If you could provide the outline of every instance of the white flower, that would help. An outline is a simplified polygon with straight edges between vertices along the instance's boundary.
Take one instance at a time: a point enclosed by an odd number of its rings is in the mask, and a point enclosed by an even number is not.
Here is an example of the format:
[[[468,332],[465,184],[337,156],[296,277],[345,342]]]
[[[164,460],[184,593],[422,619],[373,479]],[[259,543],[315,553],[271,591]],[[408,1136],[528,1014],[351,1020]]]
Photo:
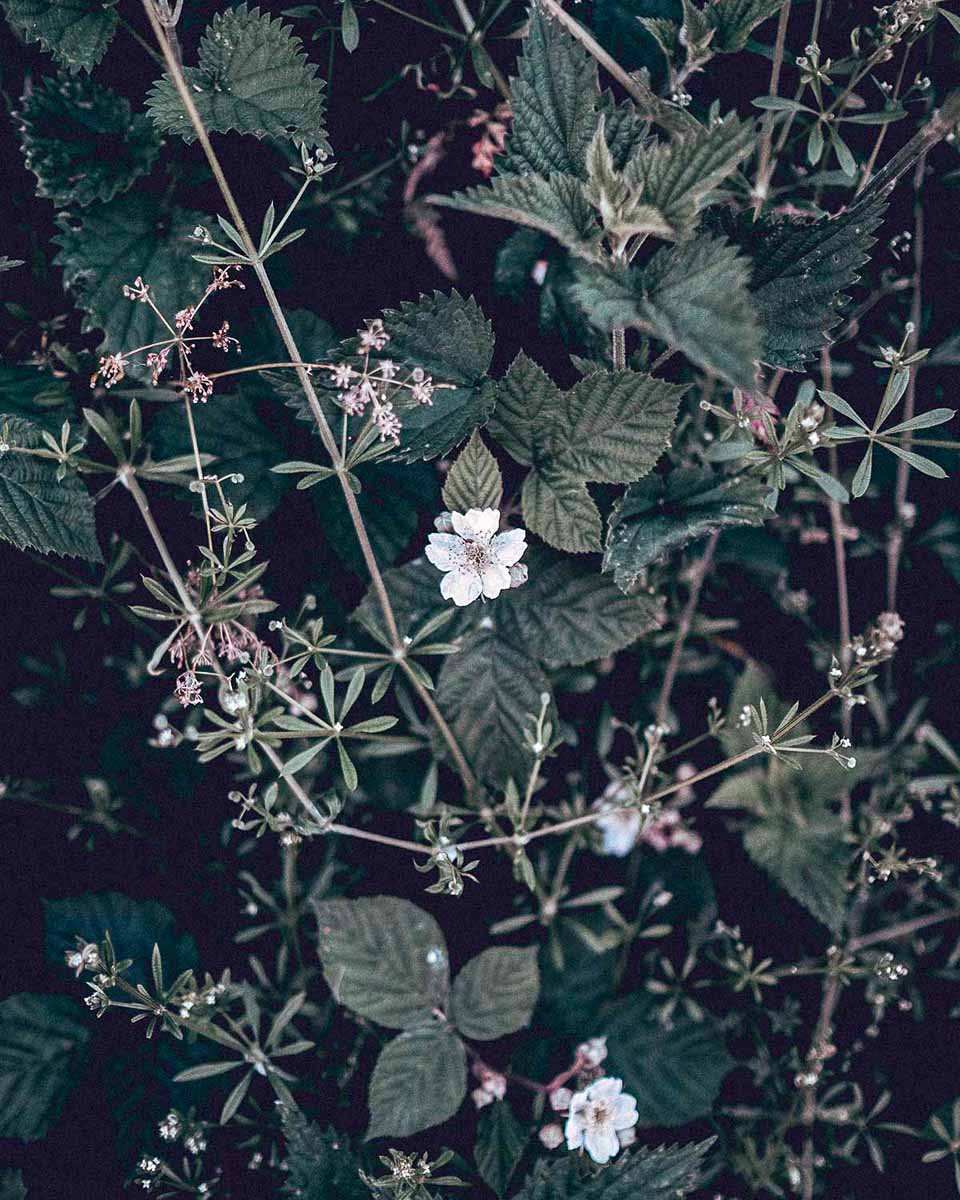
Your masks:
[[[427,559],[444,574],[440,588],[442,596],[458,606],[466,606],[482,596],[492,600],[511,586],[510,568],[519,562],[526,549],[524,529],[512,529],[504,533],[498,533],[500,514],[496,509],[470,509],[464,514],[450,513],[454,533],[431,533],[425,552]]]
[[[597,819],[596,824],[602,835],[601,853],[618,857],[626,857],[633,849],[641,832],[642,816],[636,807],[621,807],[622,803],[631,798],[630,788],[621,780],[612,780],[596,805],[603,811],[603,815]]]
[[[621,1147],[620,1133],[633,1128],[639,1120],[635,1098],[622,1092],[622,1080],[603,1077],[573,1097],[565,1129],[567,1147],[571,1150],[585,1149],[595,1162],[604,1164],[616,1155]]]
[[[564,1137],[563,1131],[560,1125],[556,1123],[552,1123],[541,1128],[538,1135],[541,1142],[547,1149],[552,1150],[557,1148],[563,1143]]]
[[[588,1066],[597,1068],[607,1057],[608,1053],[606,1036],[596,1036],[577,1046],[576,1051],[578,1057]]]

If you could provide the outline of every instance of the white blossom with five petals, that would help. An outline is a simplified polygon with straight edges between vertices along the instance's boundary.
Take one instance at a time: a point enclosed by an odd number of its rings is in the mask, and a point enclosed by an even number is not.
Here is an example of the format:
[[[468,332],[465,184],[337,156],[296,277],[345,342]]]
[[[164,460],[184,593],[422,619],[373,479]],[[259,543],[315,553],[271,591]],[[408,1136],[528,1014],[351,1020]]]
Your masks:
[[[633,1140],[630,1132],[639,1120],[635,1097],[623,1092],[621,1079],[603,1077],[572,1097],[565,1129],[568,1150],[585,1149],[592,1159],[599,1164],[605,1164],[618,1153],[622,1145],[628,1144]]]
[[[499,509],[469,509],[465,514],[453,512],[450,516],[453,532],[441,532],[430,534],[425,552],[427,559],[444,574],[440,586],[442,596],[458,606],[467,606],[481,596],[491,600],[513,585],[509,568],[517,566],[526,549],[524,529],[513,529],[498,534],[500,519]]]

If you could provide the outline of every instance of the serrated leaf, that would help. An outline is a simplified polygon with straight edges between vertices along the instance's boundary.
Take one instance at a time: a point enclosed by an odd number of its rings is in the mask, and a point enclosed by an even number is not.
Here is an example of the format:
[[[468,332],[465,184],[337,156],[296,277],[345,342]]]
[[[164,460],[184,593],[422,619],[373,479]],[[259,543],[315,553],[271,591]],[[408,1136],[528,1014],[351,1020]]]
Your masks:
[[[64,951],[74,948],[77,935],[89,942],[101,942],[108,931],[119,958],[133,959],[133,964],[124,976],[132,983],[148,983],[153,945],[159,945],[167,979],[171,980],[197,965],[198,953],[193,937],[180,931],[170,910],[160,903],[133,899],[121,893],[109,891],[96,893],[90,892],[57,900],[43,900],[44,924],[44,949],[48,961],[64,968]]]
[[[439,926],[430,915],[407,900],[383,896],[356,899],[323,901],[316,906],[319,935],[318,947],[326,981],[338,1002],[381,1024],[393,1028],[409,1028],[429,1022],[433,1009],[445,1007],[449,988],[449,965],[445,940]]]
[[[734,53],[743,49],[753,29],[777,13],[783,6],[784,0],[716,0],[705,9],[705,14],[714,32],[709,46],[713,52],[723,54]]]
[[[675,1016],[671,1026],[665,1027],[657,1018],[653,1001],[648,996],[630,999],[619,1006],[604,1028],[610,1050],[607,1072],[623,1079],[624,1091],[636,1097],[640,1127],[683,1125],[710,1112],[723,1080],[735,1064],[726,1051],[723,1038],[710,1018],[695,1022],[682,1015]]]
[[[673,470],[668,476],[646,479],[631,486],[618,503],[610,520],[602,570],[613,573],[619,588],[629,593],[643,569],[657,560],[718,529],[747,525],[758,525],[771,515],[763,503],[766,489],[759,481],[740,478],[726,479],[706,468]]]
[[[57,63],[72,72],[82,69],[89,71],[100,61],[107,49],[118,25],[117,0],[3,0],[5,15],[18,34],[28,41],[39,41],[45,50],[51,53]]]
[[[536,946],[522,948],[512,947],[495,947],[484,950],[465,965],[454,980],[448,1015],[457,1030],[468,1039],[491,1040],[517,1032],[529,1024],[539,991],[538,950]]]
[[[84,206],[96,201],[107,202],[119,193],[127,190],[137,178],[150,172],[160,144],[147,117],[133,114],[126,98],[86,77],[49,77],[25,96],[17,114],[26,167],[38,178],[37,194],[63,207],[73,203]]]
[[[308,1119],[297,1108],[285,1107],[282,1112],[286,1172],[280,1195],[298,1200],[368,1200],[369,1192],[360,1179],[358,1158],[350,1149],[343,1134],[332,1128],[323,1128]]]
[[[478,430],[475,430],[466,446],[460,453],[449,471],[443,487],[443,502],[448,510],[464,513],[472,508],[484,509],[489,508],[500,509],[503,491],[502,475],[496,459],[483,442]]]
[[[207,129],[222,133],[232,131],[264,138],[290,139],[326,154],[332,153],[326,138],[324,84],[317,74],[317,67],[308,61],[300,40],[281,19],[243,3],[214,16],[200,43],[197,67],[184,67],[184,75],[193,100]],[[153,86],[146,103],[155,124],[164,132],[178,133],[189,143],[197,136],[172,81],[166,75]]]
[[[5,1168],[0,1171],[0,1200],[27,1200],[27,1194],[21,1170],[13,1168]]]
[[[662,600],[647,595],[625,596],[608,580],[577,561],[529,552],[525,558],[531,574],[527,583],[504,594],[498,607],[497,618],[500,627],[514,644],[522,646],[550,668],[584,664],[621,650],[662,623]]]
[[[489,424],[489,432],[517,462],[526,465],[532,464],[542,437],[545,424],[550,418],[551,411],[558,409],[563,402],[563,394],[544,369],[522,351],[516,357],[498,386],[495,408]]]
[[[78,1078],[90,1032],[82,1017],[83,1010],[78,1000],[70,997],[19,993],[0,1002],[0,1137],[32,1141],[43,1137],[57,1120],[68,1095]]]
[[[599,551],[601,547],[602,522],[599,511],[582,480],[548,468],[529,473],[522,490],[522,512],[525,525],[551,546],[572,553],[586,553]]]
[[[400,1035],[388,1043],[381,1052],[371,1078],[369,1093],[370,1123],[366,1136],[368,1140],[379,1137],[406,1137],[446,1121],[457,1112],[466,1094],[466,1055],[461,1041],[450,1031],[438,1026],[411,1030]]]
[[[711,1138],[701,1142],[652,1148],[644,1147],[622,1153],[599,1174],[584,1177],[574,1157],[569,1155],[552,1161],[541,1159],[514,1200],[679,1200],[692,1194],[701,1181],[702,1160],[715,1139]]]
[[[577,264],[574,294],[593,323],[606,332],[616,326],[637,326],[682,352],[697,365],[742,389],[751,390],[760,353],[760,332],[747,286],[751,264],[723,239],[703,235],[691,242],[658,250],[643,269],[619,265]]]
[[[438,680],[436,700],[468,760],[481,780],[502,786],[508,778],[525,779],[532,765],[532,756],[523,739],[523,727],[541,711],[540,695],[552,693],[549,680],[534,660],[493,631],[484,630],[472,636],[459,653],[446,659]],[[556,715],[551,706],[548,714],[556,728]]]
[[[0,540],[9,541],[19,549],[32,548],[42,553],[80,557],[93,562],[102,562],[102,555],[96,538],[93,500],[76,474],[68,472],[61,481],[56,478],[57,468],[53,461],[20,453],[15,448],[32,449],[43,446],[40,429],[30,421],[0,412],[0,434],[9,448],[0,456]]]
[[[383,572],[384,583],[390,599],[401,637],[411,636],[432,617],[449,607],[439,591],[440,572],[423,557],[398,567]],[[382,612],[375,591],[371,588],[352,614],[352,618],[357,621],[382,643],[389,640],[384,626]],[[442,633],[445,641],[450,641],[472,627],[476,619],[476,606],[454,610],[450,622],[444,625]]]
[[[61,231],[53,239],[60,248],[54,263],[63,268],[64,286],[74,291],[77,304],[84,312],[83,331],[100,329],[105,333],[102,348],[115,352],[128,351],[169,335],[147,304],[129,301],[121,289],[140,275],[149,286],[156,304],[169,317],[204,292],[210,270],[191,259],[196,246],[188,238],[198,224],[210,223],[203,213],[167,208],[156,197],[134,193],[86,210],[76,219],[63,215],[57,220]],[[129,373],[142,374],[145,368],[127,367]]]
[[[580,180],[572,175],[555,173],[548,176],[526,175],[502,175],[493,179],[489,185],[470,188],[450,196],[432,195],[427,198],[431,204],[507,221],[546,233],[574,254],[589,259],[596,258],[600,245],[601,232]]]
[[[511,1178],[522,1157],[529,1138],[529,1132],[516,1118],[507,1102],[501,1100],[482,1110],[479,1115],[474,1155],[479,1174],[486,1184],[502,1199],[505,1194]]]

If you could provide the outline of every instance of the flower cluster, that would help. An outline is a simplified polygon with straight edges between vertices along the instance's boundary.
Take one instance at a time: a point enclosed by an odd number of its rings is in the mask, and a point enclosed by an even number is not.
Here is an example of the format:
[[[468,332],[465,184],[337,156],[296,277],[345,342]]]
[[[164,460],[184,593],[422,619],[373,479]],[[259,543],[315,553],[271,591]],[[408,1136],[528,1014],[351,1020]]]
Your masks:
[[[603,814],[594,822],[601,835],[601,853],[616,857],[626,857],[639,843],[648,845],[659,853],[671,848],[678,848],[692,854],[699,852],[703,841],[698,834],[683,825],[680,813],[675,808],[663,809],[655,814],[652,805],[643,803],[638,806],[634,804],[634,787],[629,779],[614,779],[594,804]]]
[[[466,606],[482,596],[486,599],[496,599],[503,590],[522,585],[527,580],[527,571],[520,561],[526,549],[525,530],[513,529],[499,534],[500,510],[487,508],[441,514],[435,522],[438,532],[430,534],[425,552],[428,561],[444,573],[440,586],[441,595],[458,606]]]
[[[605,1076],[602,1064],[607,1056],[606,1039],[598,1036],[578,1046],[573,1066],[547,1086],[550,1107],[556,1114],[565,1115],[564,1123],[552,1122],[541,1128],[539,1135],[541,1143],[548,1149],[556,1149],[565,1143],[568,1150],[586,1152],[595,1163],[605,1164],[621,1150],[634,1142],[638,1113],[635,1097],[623,1092],[622,1080]],[[565,1086],[565,1081],[575,1076],[578,1090]]]

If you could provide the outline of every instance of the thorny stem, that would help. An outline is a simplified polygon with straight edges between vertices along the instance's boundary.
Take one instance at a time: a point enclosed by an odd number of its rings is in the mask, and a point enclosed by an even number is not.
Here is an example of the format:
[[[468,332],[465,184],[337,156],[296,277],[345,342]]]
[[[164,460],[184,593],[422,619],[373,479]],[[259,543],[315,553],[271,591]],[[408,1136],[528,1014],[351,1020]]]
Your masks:
[[[311,379],[263,263],[259,258],[258,253],[184,78],[182,69],[176,58],[151,0],[142,1],[171,78],[195,131],[233,222],[240,235],[245,251],[263,292],[275,324],[295,369],[318,429],[318,433],[335,469],[359,546],[380,605],[390,641],[403,666],[404,647],[389,597],[355,495],[350,487],[342,455],[324,414]],[[413,672],[406,668],[405,674],[440,731],[466,788],[471,792],[475,785],[475,778],[452,732],[426,689]]]
[[[754,220],[759,214],[768,192],[771,175],[771,143],[775,113],[767,113],[763,117],[756,180],[754,188]],[[786,36],[791,7],[791,0],[785,0],[780,12],[773,57],[768,94],[771,98],[778,96],[779,80],[783,62]]]
[[[673,688],[677,675],[684,646],[690,631],[704,582],[712,564],[716,547],[720,534],[720,530],[715,530],[708,539],[704,553],[691,573],[689,597],[682,613],[670,657],[665,672],[655,711],[655,723],[659,726],[665,725]]]

